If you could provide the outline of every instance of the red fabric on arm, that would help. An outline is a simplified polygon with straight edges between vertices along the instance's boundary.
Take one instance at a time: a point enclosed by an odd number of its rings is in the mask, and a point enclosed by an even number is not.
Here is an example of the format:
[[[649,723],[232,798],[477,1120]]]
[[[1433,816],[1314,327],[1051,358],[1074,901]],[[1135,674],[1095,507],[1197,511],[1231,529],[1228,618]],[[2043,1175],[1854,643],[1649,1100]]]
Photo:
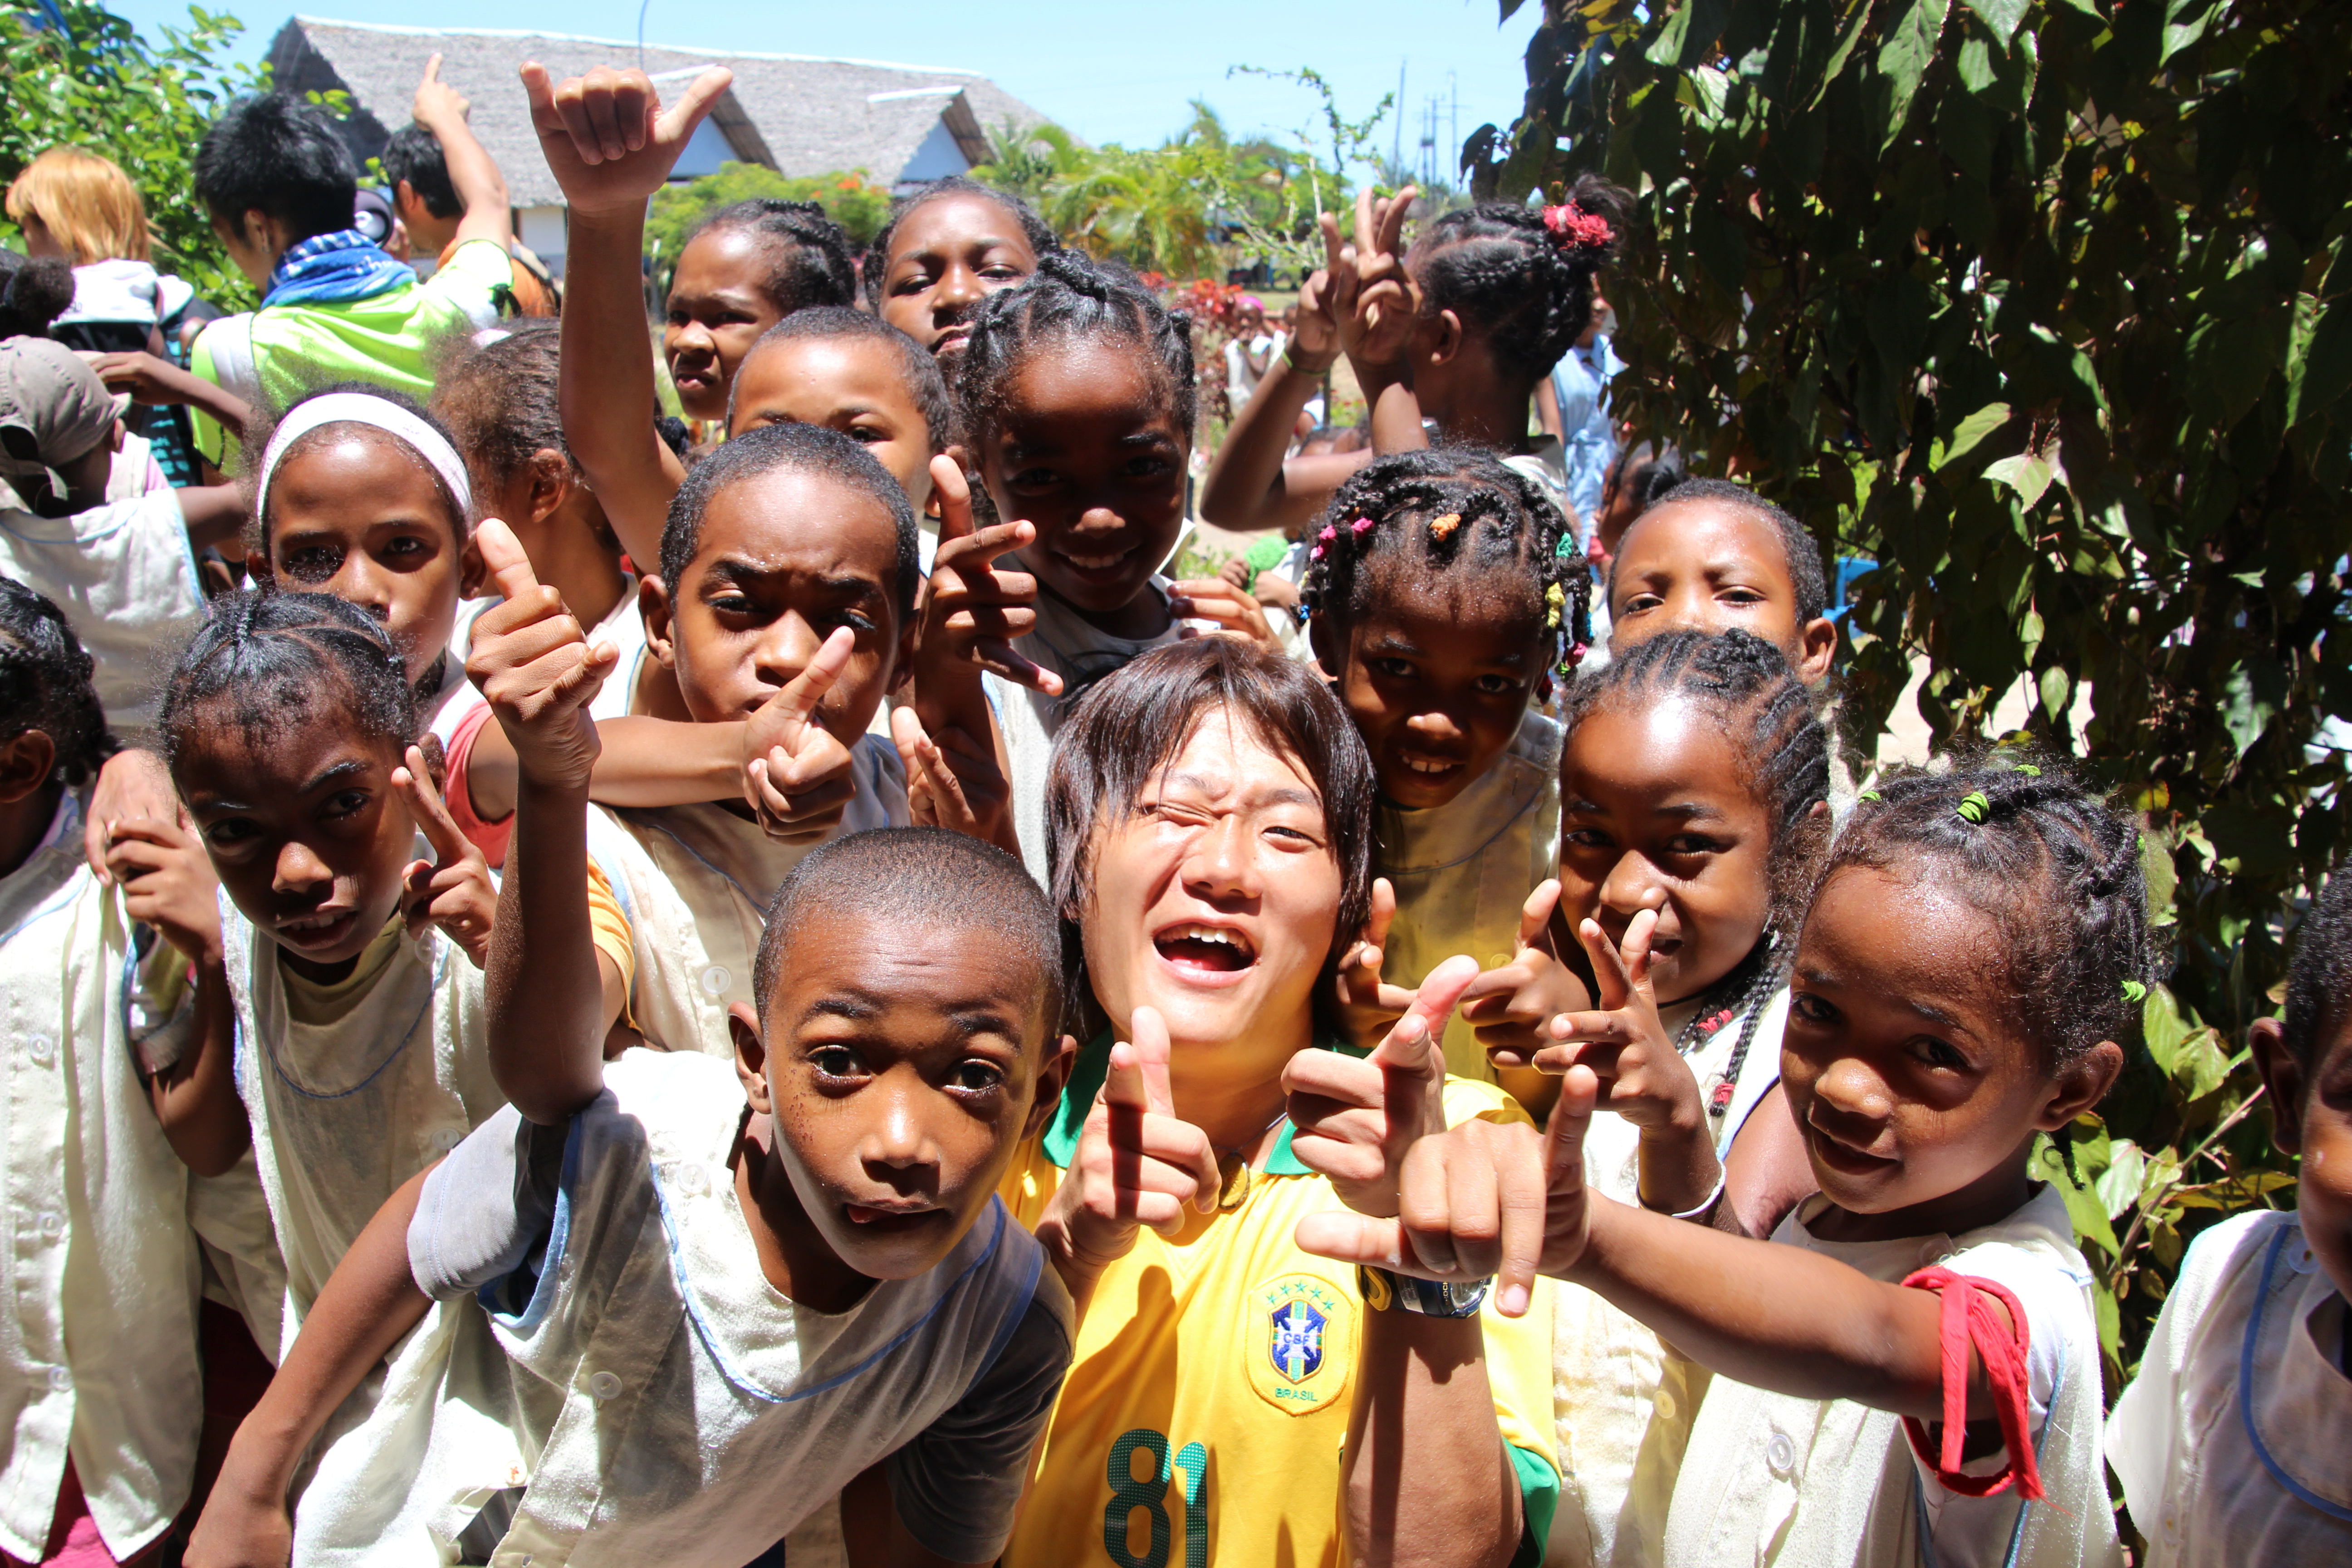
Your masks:
[[[2031,1432],[2027,1355],[2031,1344],[2028,1319],[2016,1296],[1999,1283],[1932,1266],[1913,1273],[1902,1282],[1905,1287],[1937,1291],[1941,1299],[1939,1345],[1944,1410],[1939,1455],[1932,1451],[1927,1426],[1913,1416],[1903,1418],[1906,1435],[1919,1460],[1933,1468],[1940,1484],[1956,1494],[1979,1498],[1995,1495],[2014,1482],[2021,1498],[2039,1500],[2044,1494]],[[2009,1461],[2000,1472],[1984,1478],[1963,1471],[1970,1350],[1983,1364]],[[1990,1297],[2008,1308],[2010,1323],[2004,1326]]]
[[[446,749],[447,787],[445,793],[445,803],[456,826],[467,839],[481,850],[491,869],[502,869],[513,832],[513,813],[493,822],[481,819],[473,807],[467,780],[471,751],[481,728],[493,718],[492,709],[484,704],[478,705],[459,721]]]

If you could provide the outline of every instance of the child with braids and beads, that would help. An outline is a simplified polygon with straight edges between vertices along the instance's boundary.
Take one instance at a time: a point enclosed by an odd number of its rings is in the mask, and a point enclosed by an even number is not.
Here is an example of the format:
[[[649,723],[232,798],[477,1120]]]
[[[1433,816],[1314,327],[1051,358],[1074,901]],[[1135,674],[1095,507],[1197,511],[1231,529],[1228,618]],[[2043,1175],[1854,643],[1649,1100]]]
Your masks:
[[[1864,795],[1831,848],[1795,943],[1781,1079],[1819,1189],[1761,1242],[1614,1199],[1588,1182],[1582,1152],[1601,1085],[1591,1064],[1570,1066],[1549,1130],[1459,1127],[1424,1140],[1404,1158],[1397,1220],[1352,1213],[1304,1221],[1299,1244],[1323,1256],[1450,1279],[1500,1272],[1504,1301],[1537,1271],[1596,1290],[1712,1373],[1675,1487],[1661,1559],[1672,1568],[1725,1564],[2115,1564],[2121,1561],[2101,1471],[2102,1382],[2090,1276],[2059,1191],[2030,1175],[2032,1147],[2099,1103],[2121,1070],[2151,974],[2151,941],[2137,826],[2046,764],[1900,772]],[[1644,1127],[1644,1142],[1694,1146],[1703,1129]]]
[[[1590,576],[1558,553],[1566,521],[1539,487],[1489,455],[1447,447],[1381,458],[1343,485],[1310,549],[1301,603],[1314,652],[1368,746],[1378,780],[1375,882],[1370,920],[1336,973],[1338,1012],[1352,1042],[1369,1047],[1402,1016],[1422,979],[1446,956],[1467,952],[1491,968],[1509,961],[1528,894],[1553,876],[1558,837],[1559,727],[1531,705],[1557,669],[1570,670],[1591,636],[1586,612]],[[1449,1072],[1486,1081],[1498,1080],[1466,1022],[1454,1020],[1444,1041]],[[1532,1091],[1542,1080],[1530,1072],[1515,1088]]]
[[[0,999],[11,1047],[10,1089],[0,1116],[0,1155],[15,1215],[15,1243],[0,1254],[10,1329],[0,1343],[0,1442],[9,1482],[0,1500],[0,1551],[12,1562],[152,1563],[193,1481],[203,1408],[198,1337],[200,1260],[186,1213],[189,1181],[167,1141],[143,1079],[170,1073],[194,1024],[183,962],[147,922],[173,906],[169,879],[144,874],[145,838],[118,846],[124,876],[102,883],[83,859],[80,822],[99,765],[114,750],[92,680],[92,664],[55,603],[0,576]]]
[[[2116,1403],[2106,1451],[2146,1550],[2138,1560],[2153,1568],[2219,1568],[2244,1564],[2352,1562],[2352,1493],[2343,1462],[2352,1422],[2352,1338],[2346,1302],[2352,1298],[2352,878],[2340,864],[2298,928],[2283,1017],[2256,1020],[2249,1044],[2268,1096],[2277,1147],[2300,1157],[2294,1210],[2242,1213],[2200,1234],[2189,1246],[2132,1383]]]
[[[1439,216],[1401,252],[1403,223],[1417,193],[1410,186],[1388,200],[1360,197],[1354,245],[1342,245],[1335,216],[1323,219],[1328,265],[1301,292],[1297,333],[1231,430],[1202,491],[1201,514],[1228,528],[1297,527],[1320,510],[1357,458],[1285,459],[1292,425],[1339,353],[1346,353],[1373,411],[1374,450],[1385,454],[1437,444],[1485,448],[1537,482],[1577,527],[1566,549],[1581,559],[1592,520],[1576,518],[1567,497],[1564,454],[1556,437],[1530,436],[1534,392],[1590,324],[1594,275],[1613,251],[1627,204],[1622,189],[1588,174],[1561,205],[1539,208],[1494,201]]]
[[[1557,875],[1529,900],[1515,958],[1472,982],[1465,1012],[1479,1040],[1506,1068],[1591,1067],[1604,1087],[1583,1151],[1586,1179],[1597,1192],[1666,1213],[1705,1215],[1718,1203],[1760,1235],[1813,1185],[1777,1094],[1789,950],[1828,823],[1828,741],[1807,692],[1772,646],[1746,633],[1666,630],[1570,686],[1562,711]],[[1630,1568],[1657,1563],[1670,1491],[1705,1373],[1675,1358],[1654,1332],[1589,1290],[1558,1292],[1554,1389],[1566,1489],[1550,1543],[1560,1559]],[[1539,1114],[1556,1093],[1554,1078],[1529,1098]]]
[[[1274,636],[1254,599],[1221,578],[1169,583],[1160,573],[1181,531],[1195,409],[1189,321],[1116,267],[1056,250],[1021,285],[989,295],[974,311],[954,384],[961,430],[998,521],[974,531],[944,530],[922,608],[916,654],[915,706],[927,733],[957,727],[955,704],[974,679],[982,682],[1000,732],[1018,844],[1031,872],[1045,881],[1046,771],[1056,732],[1088,688],[1150,649],[1194,634],[1184,616],[1275,647]]]

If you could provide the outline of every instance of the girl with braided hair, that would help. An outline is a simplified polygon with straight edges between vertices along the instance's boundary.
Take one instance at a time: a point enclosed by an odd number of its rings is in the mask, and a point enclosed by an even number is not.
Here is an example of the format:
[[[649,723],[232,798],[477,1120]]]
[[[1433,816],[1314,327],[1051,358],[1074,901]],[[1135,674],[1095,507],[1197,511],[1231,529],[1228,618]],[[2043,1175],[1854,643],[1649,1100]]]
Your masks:
[[[1767,1210],[1761,1229],[1812,1186],[1791,1138],[1774,1139],[1775,1119],[1753,1116],[1777,1082],[1789,949],[1828,822],[1828,741],[1804,688],[1771,645],[1747,634],[1672,630],[1654,637],[1570,687],[1562,709],[1558,875],[1529,900],[1515,959],[1473,982],[1463,1013],[1499,1064],[1559,1072],[1580,1060],[1602,1079],[1601,1109],[1585,1142],[1586,1177],[1598,1190],[1668,1213],[1705,1212],[1721,1190],[1735,1215]],[[1695,1395],[1688,1373],[1654,1332],[1588,1290],[1559,1293],[1555,1387],[1561,1431],[1576,1453],[1553,1543],[1568,1561],[1653,1563]],[[1540,1112],[1557,1093],[1553,1078],[1529,1098]]]
[[[1055,250],[1019,286],[991,294],[974,310],[954,382],[958,423],[998,522],[970,531],[967,518],[944,519],[916,643],[915,708],[928,733],[953,729],[963,694],[982,684],[999,728],[1021,853],[1041,883],[1051,874],[1045,858],[1046,775],[1055,736],[1087,689],[1150,649],[1200,632],[1184,619],[1273,646],[1273,634],[1253,598],[1220,578],[1171,582],[1160,574],[1182,530],[1195,410],[1189,317],[1168,310],[1120,267]]]
[[[1413,1151],[1398,1205],[1418,1221],[1410,1245],[1395,1222],[1349,1215],[1301,1232],[1301,1246],[1334,1258],[1454,1258],[1454,1240],[1494,1236],[1502,1194],[1541,1193],[1545,1218],[1497,1249],[1504,1300],[1536,1271],[1597,1291],[1712,1373],[1690,1433],[1656,1558],[1666,1564],[2106,1564],[2121,1560],[2104,1479],[2101,1356],[2087,1268],[2059,1190],[2032,1176],[2032,1151],[2097,1105],[2121,1072],[2154,968],[2137,826],[2043,761],[1900,772],[1864,794],[1830,849],[1795,942],[1781,1066],[1787,1105],[1819,1188],[1763,1242],[1618,1201],[1587,1179],[1582,1153],[1601,1084],[1591,1064],[1570,1066],[1548,1133],[1452,1131]]]
[[[1557,552],[1566,520],[1538,486],[1485,453],[1446,447],[1381,458],[1346,483],[1315,536],[1301,594],[1314,652],[1365,742],[1378,778],[1376,881],[1371,918],[1338,972],[1333,1001],[1346,1036],[1369,1046],[1396,1023],[1425,975],[1448,955],[1466,952],[1492,964],[1507,960],[1528,893],[1553,875],[1558,832],[1559,728],[1531,703],[1557,673],[1571,670],[1590,638],[1587,574]],[[1449,1072],[1499,1082],[1466,1022],[1455,1019],[1445,1036]],[[1529,1072],[1515,1088],[1533,1090],[1543,1081]]]
[[[92,681],[92,663],[55,602],[0,576],[0,987],[12,1047],[7,1103],[0,1122],[0,1163],[16,1215],[14,1242],[0,1256],[11,1327],[0,1346],[0,1444],[12,1479],[0,1504],[0,1550],[11,1562],[90,1561],[151,1565],[193,1482],[204,1403],[198,1340],[199,1261],[188,1218],[189,1183],[148,1100],[147,1077],[165,1067],[194,1022],[184,963],[147,921],[175,901],[128,864],[113,881],[101,881],[84,859],[79,833],[92,780],[113,747]]]
[[[167,765],[194,833],[182,852],[209,863],[226,897],[192,960],[226,992],[235,1024],[192,1047],[157,1098],[166,1132],[186,1163],[203,1176],[228,1171],[251,1146],[285,1275],[279,1315],[288,1340],[343,1252],[390,1194],[503,1104],[489,1067],[482,973],[498,897],[480,853],[460,836],[437,793],[438,743],[421,731],[415,693],[394,639],[372,615],[331,595],[259,590],[224,599],[182,655],[166,684],[161,723]],[[597,936],[608,1026],[620,1009],[631,948],[608,893]]]
[[[1578,527],[1570,551],[1581,557],[1591,520],[1578,518],[1567,497],[1565,460],[1557,437],[1530,437],[1534,392],[1591,323],[1595,273],[1613,253],[1628,206],[1623,191],[1589,174],[1556,206],[1489,202],[1438,216],[1404,247],[1402,227],[1417,193],[1409,186],[1391,198],[1360,197],[1353,245],[1342,244],[1336,216],[1323,218],[1327,264],[1300,292],[1297,333],[1229,433],[1201,493],[1202,515],[1228,528],[1299,527],[1320,510],[1354,463],[1336,458],[1285,460],[1292,425],[1340,353],[1347,354],[1373,412],[1375,450],[1389,453],[1430,445],[1426,419],[1438,443],[1485,448],[1537,481]]]

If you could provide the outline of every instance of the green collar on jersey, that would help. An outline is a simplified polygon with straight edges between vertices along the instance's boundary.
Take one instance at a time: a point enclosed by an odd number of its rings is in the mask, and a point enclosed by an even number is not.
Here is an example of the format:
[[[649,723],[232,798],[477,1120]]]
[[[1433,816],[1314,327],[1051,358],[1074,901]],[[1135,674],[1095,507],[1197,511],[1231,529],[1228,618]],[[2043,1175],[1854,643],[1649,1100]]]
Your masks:
[[[1072,1077],[1041,1137],[1042,1151],[1055,1166],[1066,1169],[1075,1154],[1079,1138],[1098,1090],[1107,1078],[1112,1035],[1108,1028],[1081,1048]],[[1285,1123],[1262,1173],[1279,1175],[1315,1175],[1292,1151],[1293,1124]],[[1343,1044],[1328,1037],[1318,1037],[1309,1048],[1329,1049],[1360,1058],[1370,1051]]]

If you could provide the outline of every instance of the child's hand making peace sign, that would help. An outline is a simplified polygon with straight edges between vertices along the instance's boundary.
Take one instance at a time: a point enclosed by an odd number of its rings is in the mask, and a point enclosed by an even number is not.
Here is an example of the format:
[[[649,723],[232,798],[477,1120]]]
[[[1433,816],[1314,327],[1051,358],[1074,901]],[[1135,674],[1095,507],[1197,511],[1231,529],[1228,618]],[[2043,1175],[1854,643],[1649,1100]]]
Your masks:
[[[1675,1214],[1700,1207],[1719,1184],[1721,1173],[1711,1142],[1704,1100],[1696,1079],[1661,1020],[1650,972],[1650,945],[1659,917],[1653,908],[1634,913],[1621,944],[1612,943],[1597,921],[1580,921],[1577,933],[1591,963],[1600,992],[1600,1010],[1559,1013],[1541,1030],[1550,1042],[1535,1051],[1531,1064],[1547,1072],[1564,1073],[1574,1065],[1590,1068],[1598,1078],[1600,1107],[1614,1111],[1642,1129],[1640,1192],[1644,1206]]]
[[[997,557],[1031,542],[1037,536],[1034,523],[1018,520],[975,530],[967,481],[951,458],[933,458],[934,487],[941,501],[940,543],[919,606],[915,663],[918,703],[925,709],[927,725],[938,724],[936,702],[982,670],[1055,697],[1064,689],[1061,677],[1023,656],[1012,645],[1036,627],[1037,584],[1034,574],[997,569]]]

